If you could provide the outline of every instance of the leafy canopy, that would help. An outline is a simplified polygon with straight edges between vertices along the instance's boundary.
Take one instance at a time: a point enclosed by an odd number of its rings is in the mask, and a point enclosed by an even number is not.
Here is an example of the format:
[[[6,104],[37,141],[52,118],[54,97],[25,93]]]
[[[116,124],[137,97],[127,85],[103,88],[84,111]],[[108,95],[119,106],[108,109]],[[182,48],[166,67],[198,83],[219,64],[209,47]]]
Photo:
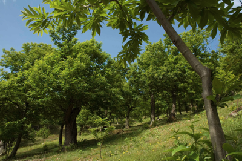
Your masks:
[[[143,31],[148,29],[148,26],[143,24],[137,25],[137,21],[143,21],[146,16],[146,21],[152,20],[158,22],[145,0],[104,0],[100,1],[90,0],[43,0],[43,4],[49,4],[54,10],[51,12],[46,12],[44,7],[31,7],[29,6],[22,11],[23,20],[27,20],[26,24],[34,33],[43,34],[43,32],[48,33],[47,29],[51,29],[60,24],[64,24],[66,27],[71,26],[76,23],[81,29],[84,34],[88,30],[92,30],[92,36],[94,36],[101,33],[100,29],[105,21],[105,25],[114,29],[119,29],[125,43],[122,50],[118,55],[118,59],[125,64],[126,60],[130,63],[135,59],[141,50],[140,47],[144,41],[148,44],[148,37]],[[221,43],[227,35],[229,38],[240,37],[241,25],[242,18],[241,7],[233,8],[233,0],[195,0],[191,1],[183,0],[159,0],[157,3],[170,22],[174,24],[176,19],[181,27],[182,24],[186,28],[189,24],[194,31],[197,27],[202,28],[207,27],[207,31],[211,31],[212,38],[215,38],[218,29],[221,34]],[[126,41],[128,37],[130,39]]]

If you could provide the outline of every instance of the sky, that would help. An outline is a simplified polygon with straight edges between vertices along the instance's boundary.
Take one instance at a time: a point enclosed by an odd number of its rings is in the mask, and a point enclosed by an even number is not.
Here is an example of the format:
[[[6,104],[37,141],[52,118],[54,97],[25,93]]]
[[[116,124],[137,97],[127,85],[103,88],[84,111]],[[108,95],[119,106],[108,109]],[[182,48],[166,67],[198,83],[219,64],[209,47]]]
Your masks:
[[[2,50],[4,47],[7,51],[12,47],[17,51],[22,51],[22,44],[29,42],[43,43],[50,44],[54,46],[49,35],[44,33],[42,36],[35,34],[27,27],[25,26],[26,20],[22,22],[21,11],[29,5],[32,7],[37,7],[39,6],[44,7],[47,12],[51,11],[48,5],[42,4],[42,0],[0,0],[0,57],[3,53]],[[119,34],[119,30],[114,30],[109,27],[102,27],[100,36],[97,35],[95,38],[97,41],[102,42],[102,50],[110,54],[112,58],[117,56],[117,55],[122,49],[122,43],[123,37]],[[149,29],[144,32],[149,36],[149,41],[153,43],[158,41],[163,38],[163,34],[166,34],[162,27],[155,22],[150,21],[146,22],[144,20],[143,24],[148,25]],[[92,38],[90,30],[83,34],[79,31],[76,37],[81,43]],[[218,34],[211,42],[209,47],[214,50],[217,50],[219,36]],[[178,33],[181,33],[185,31],[188,31],[192,28],[188,27],[186,30],[182,27],[178,28],[177,24],[173,25],[173,26]],[[240,5],[239,0],[235,0],[235,4],[236,6]],[[145,42],[142,46],[142,49],[145,49]]]

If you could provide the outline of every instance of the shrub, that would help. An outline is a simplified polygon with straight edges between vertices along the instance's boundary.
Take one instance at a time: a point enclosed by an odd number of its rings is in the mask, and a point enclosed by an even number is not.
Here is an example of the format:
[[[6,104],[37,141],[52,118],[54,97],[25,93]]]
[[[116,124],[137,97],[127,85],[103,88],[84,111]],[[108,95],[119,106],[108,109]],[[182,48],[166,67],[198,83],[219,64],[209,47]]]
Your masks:
[[[50,134],[50,129],[44,126],[43,128],[40,128],[40,130],[36,132],[36,134],[38,137],[42,137],[44,139],[48,138],[48,137],[51,133]]]

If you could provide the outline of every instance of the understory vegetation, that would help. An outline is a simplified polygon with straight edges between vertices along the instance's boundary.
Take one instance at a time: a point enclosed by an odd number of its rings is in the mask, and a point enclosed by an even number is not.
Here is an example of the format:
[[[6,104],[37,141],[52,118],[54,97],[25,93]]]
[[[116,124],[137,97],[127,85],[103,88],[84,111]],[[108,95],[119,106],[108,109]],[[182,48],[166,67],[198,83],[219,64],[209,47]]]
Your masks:
[[[78,141],[78,145],[71,145],[67,148],[66,152],[62,152],[58,143],[58,132],[53,129],[52,133],[49,137],[44,139],[40,137],[37,137],[35,142],[24,140],[14,160],[44,160],[49,161],[53,160],[80,161],[95,161],[99,160],[112,161],[120,160],[125,161],[134,161],[141,160],[139,161],[150,160],[155,161],[166,160],[165,158],[171,156],[171,152],[165,152],[169,149],[173,148],[176,144],[176,137],[172,137],[176,130],[182,131],[191,132],[190,126],[194,121],[195,132],[203,134],[204,132],[203,128],[208,128],[208,127],[205,111],[198,114],[193,114],[189,112],[188,114],[184,113],[181,115],[177,115],[177,122],[171,123],[166,122],[167,119],[165,115],[160,116],[160,120],[157,120],[154,127],[149,127],[149,118],[143,119],[143,123],[136,122],[135,120],[132,120],[132,125],[129,130],[124,129],[123,134],[117,132],[120,126],[115,125],[116,129],[113,133],[104,143],[102,149],[102,159],[100,159],[100,150],[97,144],[98,142],[90,132],[86,131],[77,137]],[[236,150],[241,151],[241,143],[242,131],[232,131],[236,129],[242,129],[242,115],[235,117],[228,117],[228,114],[238,105],[231,102],[230,107],[221,109],[218,110],[222,125],[226,135],[234,138],[238,138],[238,140],[232,140],[228,141],[233,145]],[[187,135],[181,135],[177,137],[177,141],[192,145],[195,141]],[[199,139],[204,140],[208,139],[205,135]],[[242,159],[241,157],[237,156],[238,160]]]

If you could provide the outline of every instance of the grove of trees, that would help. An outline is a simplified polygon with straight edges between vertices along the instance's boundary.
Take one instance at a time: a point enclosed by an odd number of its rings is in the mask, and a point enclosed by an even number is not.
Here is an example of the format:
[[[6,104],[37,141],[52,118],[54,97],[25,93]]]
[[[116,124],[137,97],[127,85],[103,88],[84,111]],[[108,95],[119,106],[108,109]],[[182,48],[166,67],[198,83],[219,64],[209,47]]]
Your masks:
[[[232,95],[241,90],[241,63],[235,63],[241,61],[240,33],[241,27],[241,7],[233,8],[231,1],[205,0],[184,1],[180,0],[162,0],[158,2],[151,0],[108,1],[56,0],[42,0],[55,10],[49,14],[42,8],[30,7],[21,12],[24,19],[28,19],[26,25],[36,33],[49,33],[56,48],[46,44],[29,43],[23,44],[23,50],[18,52],[12,48],[8,51],[3,49],[4,55],[0,63],[2,67],[8,68],[10,72],[1,70],[0,97],[0,138],[7,147],[15,146],[9,156],[14,158],[23,138],[34,140],[35,133],[32,128],[45,120],[52,124],[60,126],[59,145],[62,146],[62,137],[63,127],[65,131],[65,137],[64,146],[77,144],[77,128],[83,129],[87,126],[93,127],[92,120],[98,116],[103,119],[107,118],[107,122],[112,123],[125,118],[125,129],[130,127],[130,117],[141,121],[143,116],[149,116],[151,120],[150,127],[155,123],[155,117],[163,113],[168,115],[168,123],[176,120],[176,111],[182,112],[206,110],[211,140],[216,161],[220,161],[225,158],[230,160],[222,146],[226,141],[217,111],[217,107],[223,107],[225,100],[233,99]],[[94,39],[80,43],[75,37],[78,30],[84,31],[91,30],[94,37],[96,33],[100,34],[101,22],[107,21],[107,26],[120,30],[125,44],[116,59],[112,59],[109,54],[102,51],[101,44]],[[164,39],[154,43],[150,43],[147,36],[144,32],[148,26],[142,24],[137,26],[136,21],[141,21],[146,17],[147,21],[152,20],[163,26],[166,32]],[[217,28],[220,32],[220,48],[216,51],[211,51],[208,47],[210,36],[214,38],[217,33]],[[179,35],[171,25],[177,21],[186,28],[189,24],[192,28],[191,31]],[[140,54],[142,41],[148,42],[144,52]],[[136,57],[138,62],[131,63]]]

